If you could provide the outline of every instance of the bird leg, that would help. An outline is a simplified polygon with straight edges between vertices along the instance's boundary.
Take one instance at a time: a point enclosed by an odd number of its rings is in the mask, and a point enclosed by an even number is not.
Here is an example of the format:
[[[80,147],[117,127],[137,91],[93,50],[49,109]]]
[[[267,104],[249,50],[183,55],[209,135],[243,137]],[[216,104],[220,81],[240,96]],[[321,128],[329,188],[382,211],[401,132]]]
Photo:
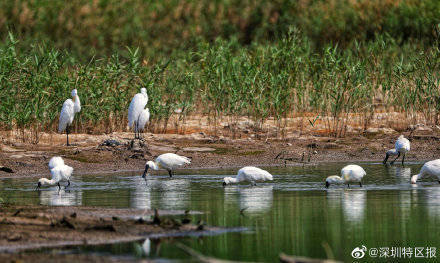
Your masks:
[[[386,154],[386,156],[383,162],[383,164],[386,164],[389,157],[389,154]]]
[[[362,187],[362,183],[360,181],[359,183],[360,187]]]
[[[61,187],[59,181],[58,184],[57,184],[59,188],[59,192],[61,189]]]
[[[68,137],[69,133],[70,125],[67,125],[66,128],[67,143],[67,146],[70,146],[69,142],[69,138]]]
[[[349,184],[347,184],[348,186],[348,188],[350,188]]]
[[[66,181],[69,183],[65,186],[65,189],[70,186],[70,180]]]
[[[137,139],[137,123],[138,122],[134,121],[134,139]]]
[[[172,172],[173,171],[169,170],[168,171],[170,178],[172,177]]]
[[[402,165],[404,165],[404,162],[406,154],[404,152],[402,159]]]
[[[400,157],[400,152],[398,152],[398,156],[392,161],[391,161],[390,165],[391,163],[393,165],[396,160]]]

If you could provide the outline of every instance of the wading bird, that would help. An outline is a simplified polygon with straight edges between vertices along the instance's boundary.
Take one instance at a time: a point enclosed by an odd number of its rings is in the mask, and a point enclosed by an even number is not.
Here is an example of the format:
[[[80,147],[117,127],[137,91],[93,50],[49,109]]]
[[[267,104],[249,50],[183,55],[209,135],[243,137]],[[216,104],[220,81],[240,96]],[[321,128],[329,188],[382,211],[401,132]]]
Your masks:
[[[70,178],[72,174],[73,170],[73,168],[69,166],[65,165],[63,159],[60,157],[52,157],[49,163],[49,166],[50,172],[52,176],[50,180],[46,178],[42,178],[38,180],[38,182],[36,190],[37,190],[42,186],[48,185],[50,186],[54,185],[58,185],[59,190],[61,189],[60,182],[67,182],[66,188],[71,185],[70,184]]]
[[[385,165],[390,155],[397,155],[397,157],[390,163],[393,164],[399,158],[401,154],[403,155],[402,160],[402,165],[404,164],[405,156],[408,151],[410,151],[410,141],[407,139],[402,135],[400,135],[397,140],[395,144],[395,149],[392,149],[386,152],[386,156],[383,162]]]
[[[232,183],[249,182],[253,185],[256,185],[257,180],[258,181],[262,181],[273,180],[273,176],[268,172],[262,169],[256,167],[250,166],[249,166],[241,168],[238,172],[236,178],[230,177],[225,177],[223,180],[223,186],[225,186]]]
[[[366,174],[365,170],[361,167],[357,165],[348,165],[341,169],[341,176],[337,176],[335,175],[327,177],[325,187],[327,188],[332,184],[347,184],[349,188],[350,183],[359,183],[360,187],[362,187],[361,179],[362,181],[362,179]]]
[[[148,102],[148,97],[146,88],[142,88],[141,93],[137,93],[133,98],[130,103],[128,111],[128,123],[129,127],[134,129],[135,135],[135,139],[139,138],[139,119],[140,115],[144,110],[144,109]]]
[[[436,176],[438,180],[439,184],[440,182],[440,159],[436,159],[425,163],[422,167],[419,173],[411,177],[411,182],[412,184],[416,184],[417,180],[421,179],[422,177],[427,175],[432,176]]]
[[[145,129],[145,126],[148,122],[150,117],[150,113],[148,108],[145,108],[139,115],[138,120],[137,124],[138,123],[137,129],[138,131],[138,137],[140,137],[141,133],[143,133]]]
[[[168,171],[170,177],[172,177],[172,170],[173,170],[185,164],[189,164],[192,162],[189,158],[172,153],[167,153],[160,155],[156,158],[154,162],[150,161],[146,162],[145,169],[143,174],[142,177],[145,178],[149,168],[153,169],[154,170],[164,169]]]
[[[59,121],[58,132],[60,133],[64,131],[66,131],[67,139],[67,146],[70,146],[68,138],[68,136],[70,132],[70,127],[74,119],[74,114],[80,112],[81,108],[81,105],[80,100],[77,94],[77,89],[75,89],[71,91],[72,99],[67,99],[63,104],[60,115]]]

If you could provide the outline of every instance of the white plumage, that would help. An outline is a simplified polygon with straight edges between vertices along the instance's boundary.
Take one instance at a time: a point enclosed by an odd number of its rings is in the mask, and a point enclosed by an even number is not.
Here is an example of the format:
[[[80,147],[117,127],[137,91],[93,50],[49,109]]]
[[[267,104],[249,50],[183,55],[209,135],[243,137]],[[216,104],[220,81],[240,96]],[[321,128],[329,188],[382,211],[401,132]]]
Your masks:
[[[440,159],[436,159],[425,163],[422,167],[419,173],[411,177],[411,182],[412,184],[416,184],[417,180],[418,180],[424,176],[436,176],[440,184]]]
[[[150,167],[154,170],[164,169],[168,171],[168,172],[171,178],[172,176],[172,170],[173,170],[185,164],[189,164],[192,162],[189,158],[172,153],[167,153],[160,155],[156,158],[154,162],[150,161],[146,162],[146,164],[144,172],[142,176],[144,179],[147,173],[147,172]]]
[[[407,139],[402,135],[400,135],[395,143],[395,149],[390,149],[392,150],[387,151],[386,156],[383,162],[385,165],[390,155],[394,155],[393,156],[397,155],[397,157],[390,163],[392,164],[399,158],[401,154],[403,155],[402,160],[402,164],[404,164],[404,160],[406,155],[406,153],[410,151],[410,141]]]
[[[74,103],[71,99],[67,99],[63,104],[60,115],[59,121],[58,132],[60,133],[66,130],[67,126],[72,124],[74,117],[75,112],[74,111]]]
[[[64,165],[64,161],[61,157],[57,156],[51,158],[48,165],[50,170],[56,167],[56,166],[60,166]]]
[[[137,93],[133,98],[130,103],[128,111],[128,123],[129,127],[134,129],[135,133],[139,133],[138,122],[140,114],[144,111],[144,109],[148,102],[148,98],[147,91],[145,88],[141,88],[141,93]],[[149,115],[148,118],[149,120]]]
[[[249,182],[253,184],[258,181],[262,181],[273,180],[273,176],[268,172],[262,169],[256,167],[250,166],[249,166],[241,168],[238,172],[236,178],[230,177],[225,177],[223,180],[223,185],[231,184],[232,183]]]
[[[67,139],[67,145],[69,145],[68,136],[69,132],[69,127],[72,123],[73,122],[75,113],[79,113],[81,109],[81,105],[79,97],[77,94],[77,90],[75,89],[71,91],[72,99],[67,99],[63,104],[60,115],[59,121],[58,132],[60,133],[64,131],[66,131]]]
[[[68,183],[66,187],[70,186],[70,178],[73,172],[73,168],[64,164],[64,162],[61,157],[53,157],[49,162],[49,167],[51,175],[52,176],[50,180],[46,178],[42,178],[38,180],[37,189],[38,189],[42,186],[49,185],[53,185],[57,184],[59,188],[60,189],[61,189],[60,182],[66,182]]]
[[[148,108],[146,108],[139,114],[138,121],[138,131],[144,131],[145,127],[145,126],[148,122],[150,117],[150,113]]]
[[[328,188],[331,184],[335,184],[344,183],[348,185],[348,187],[350,183],[358,183],[362,187],[361,179],[362,181],[362,179],[366,174],[365,170],[361,167],[357,165],[348,165],[341,169],[341,176],[330,176],[326,178],[326,188]]]

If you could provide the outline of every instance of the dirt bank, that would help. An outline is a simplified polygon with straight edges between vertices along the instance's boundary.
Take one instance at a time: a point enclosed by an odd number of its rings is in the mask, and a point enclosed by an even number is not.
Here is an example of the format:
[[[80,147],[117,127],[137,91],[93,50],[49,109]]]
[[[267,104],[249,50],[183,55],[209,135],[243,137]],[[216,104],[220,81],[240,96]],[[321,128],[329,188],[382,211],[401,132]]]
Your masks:
[[[159,238],[164,237],[172,237],[190,235],[203,235],[225,231],[225,229],[206,226],[199,222],[191,222],[190,214],[198,212],[182,211],[159,211],[128,209],[119,209],[84,207],[58,207],[36,206],[29,207],[3,206],[0,210],[0,253],[9,253],[29,249],[59,247],[73,245],[94,245],[143,240],[147,237]]]
[[[283,139],[248,138],[242,139],[234,139],[220,136],[210,136],[203,133],[195,133],[186,135],[168,134],[146,134],[144,141],[132,141],[132,133],[114,133],[107,135],[97,135],[75,134],[70,137],[76,145],[68,147],[63,144],[65,136],[57,134],[47,134],[42,136],[42,140],[38,145],[21,143],[3,138],[0,144],[0,166],[6,166],[15,170],[12,174],[0,171],[0,178],[48,175],[47,163],[52,156],[59,155],[64,157],[67,164],[73,166],[75,174],[107,173],[124,170],[129,171],[141,171],[146,161],[162,153],[173,152],[193,158],[189,168],[196,168],[238,167],[248,165],[270,166],[275,165],[291,165],[307,163],[350,161],[382,161],[386,150],[394,147],[394,143],[399,133],[386,134],[380,131],[343,138],[336,138],[306,135],[300,135]],[[414,131],[410,137],[412,142],[410,153],[406,156],[406,161],[422,161],[438,158],[440,154],[440,133],[433,131]],[[410,132],[403,132],[407,137]]]

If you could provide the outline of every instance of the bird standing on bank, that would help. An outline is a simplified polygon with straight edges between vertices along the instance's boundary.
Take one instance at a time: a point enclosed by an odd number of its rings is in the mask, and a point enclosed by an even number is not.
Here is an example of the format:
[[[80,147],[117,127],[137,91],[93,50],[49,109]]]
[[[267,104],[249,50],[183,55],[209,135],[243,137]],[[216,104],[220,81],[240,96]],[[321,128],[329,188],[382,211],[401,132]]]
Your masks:
[[[52,176],[50,180],[46,178],[42,178],[38,180],[37,189],[38,190],[41,186],[50,185],[48,186],[54,185],[58,185],[60,191],[61,187],[59,182],[67,182],[66,188],[71,185],[70,184],[70,178],[73,172],[73,168],[69,166],[65,165],[63,159],[60,157],[54,157],[49,161],[49,165],[50,172]]]
[[[440,183],[440,159],[436,159],[425,163],[422,167],[419,173],[411,177],[411,182],[412,184],[416,184],[418,180],[424,176],[428,175],[431,176],[436,176],[439,183]]]
[[[146,105],[147,105],[148,101],[148,97],[146,88],[142,88],[141,93],[137,93],[133,98],[130,103],[128,111],[128,123],[129,127],[134,129],[135,135],[135,139],[139,138],[139,127],[140,129],[139,121],[140,117],[144,111]],[[148,112],[148,120],[149,118],[149,110]],[[144,115],[142,118],[146,117]]]
[[[402,166],[404,163],[406,153],[410,151],[410,141],[402,135],[400,135],[397,140],[395,144],[395,149],[392,149],[386,152],[386,156],[383,162],[383,164],[386,164],[388,159],[390,155],[397,155],[397,157],[390,163],[393,164],[399,158],[401,154],[403,155],[402,160]]]
[[[248,167],[244,167],[239,170],[236,177],[225,177],[223,180],[223,186],[225,186],[232,183],[249,182],[253,185],[256,185],[257,180],[258,181],[262,181],[273,180],[273,176],[268,172],[262,169],[256,167],[250,166],[246,166]]]
[[[361,167],[357,165],[348,165],[341,169],[341,176],[337,176],[335,175],[327,177],[325,187],[327,188],[332,184],[347,184],[349,188],[350,183],[359,183],[360,187],[362,187],[361,179],[362,181],[362,179],[366,174],[365,170]]]
[[[150,109],[146,108],[139,114],[138,121],[138,134],[139,138],[142,132],[143,133],[145,129],[145,125],[149,122],[150,114],[149,110]]]
[[[60,115],[59,121],[58,132],[61,133],[66,130],[67,142],[67,146],[70,146],[68,136],[70,132],[70,128],[74,119],[75,114],[81,111],[81,105],[79,97],[77,93],[77,89],[75,89],[71,91],[72,99],[67,99],[63,104]]]
[[[149,168],[153,169],[154,170],[164,169],[168,171],[170,177],[172,177],[172,170],[173,170],[184,165],[185,164],[189,164],[192,162],[189,158],[172,153],[166,153],[161,155],[160,155],[156,158],[154,162],[150,161],[146,162],[145,169],[143,174],[142,177],[145,178]]]

